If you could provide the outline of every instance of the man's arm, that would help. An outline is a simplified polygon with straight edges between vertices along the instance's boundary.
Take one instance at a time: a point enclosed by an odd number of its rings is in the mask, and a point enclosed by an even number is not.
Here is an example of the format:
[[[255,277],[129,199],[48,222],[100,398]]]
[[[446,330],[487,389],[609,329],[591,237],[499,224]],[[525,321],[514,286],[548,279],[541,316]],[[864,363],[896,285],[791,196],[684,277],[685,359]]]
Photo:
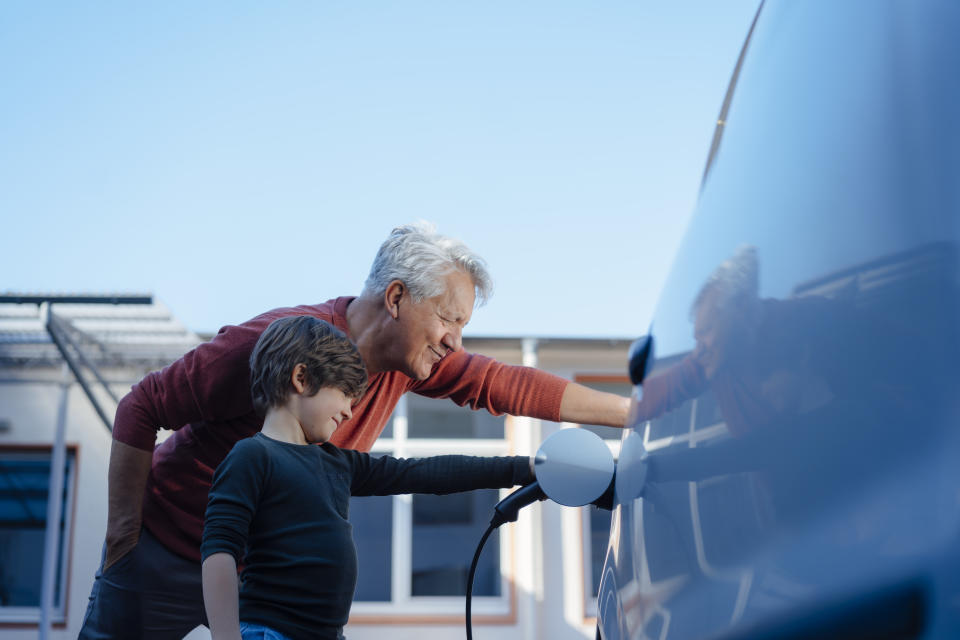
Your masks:
[[[430,376],[425,381],[412,381],[408,389],[418,394],[435,398],[448,398],[461,406],[467,405],[474,409],[485,409],[494,415],[508,414],[518,416],[525,416],[554,421],[559,420],[561,399],[569,381],[560,377],[535,368],[504,364],[486,356],[461,350],[449,354],[437,365]]]
[[[157,431],[161,429],[178,429],[187,424],[199,421],[216,422],[236,418],[254,411],[249,386],[249,357],[258,338],[273,316],[265,314],[241,325],[224,327],[211,341],[201,344],[162,370],[150,373],[134,386],[118,405],[114,423],[113,438],[126,444],[147,451],[152,450],[155,444]]]
[[[204,603],[212,639],[217,640],[240,640],[237,567],[235,558],[230,553],[218,552],[207,557],[202,564],[202,582]]]
[[[151,468],[152,454],[157,430],[161,428],[177,429],[186,424],[200,420],[216,421],[253,411],[249,390],[247,362],[254,343],[271,316],[264,315],[240,326],[226,327],[211,341],[197,347],[161,371],[148,374],[119,403],[115,417],[108,475],[108,517],[104,569],[112,565],[136,545],[140,535],[144,491]]]
[[[560,405],[560,420],[565,422],[616,427],[625,427],[630,406],[630,398],[610,393],[598,391],[576,383],[569,383],[563,393]]]
[[[644,380],[642,387],[643,392],[641,401],[637,404],[634,419],[641,420],[648,420],[656,418],[678,407],[689,399],[699,396],[706,390],[708,384],[702,368],[697,361],[696,354],[690,354],[678,362]]]
[[[108,476],[108,520],[106,536],[106,551],[104,563],[104,571],[136,546],[139,539],[142,520],[142,505],[145,488],[151,467],[152,453],[114,440],[111,449]]]
[[[472,409],[484,408],[496,416],[504,413],[550,420],[618,427],[625,425],[630,404],[629,398],[614,394],[596,391],[536,368],[504,364],[483,355],[460,351],[446,355],[427,380],[413,383],[409,389],[419,394],[437,398],[446,397],[461,405],[469,405]]]

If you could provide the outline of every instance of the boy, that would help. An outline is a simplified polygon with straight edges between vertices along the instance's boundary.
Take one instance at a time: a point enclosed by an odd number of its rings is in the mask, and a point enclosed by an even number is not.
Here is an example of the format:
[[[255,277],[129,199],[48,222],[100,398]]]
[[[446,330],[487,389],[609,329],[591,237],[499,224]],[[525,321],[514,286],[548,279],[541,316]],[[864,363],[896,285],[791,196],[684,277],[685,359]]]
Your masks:
[[[356,582],[357,561],[348,514],[349,495],[389,495],[401,493],[448,493],[484,488],[503,488],[534,481],[530,458],[446,456],[406,460],[339,449],[327,441],[342,421],[351,418],[351,401],[363,395],[368,378],[357,349],[341,331],[323,321],[304,315],[275,320],[260,337],[250,358],[253,401],[266,413],[261,433],[237,443],[216,471],[208,500],[202,545],[202,579],[205,606],[213,640],[245,638],[342,638]],[[237,560],[244,562],[238,597]]]

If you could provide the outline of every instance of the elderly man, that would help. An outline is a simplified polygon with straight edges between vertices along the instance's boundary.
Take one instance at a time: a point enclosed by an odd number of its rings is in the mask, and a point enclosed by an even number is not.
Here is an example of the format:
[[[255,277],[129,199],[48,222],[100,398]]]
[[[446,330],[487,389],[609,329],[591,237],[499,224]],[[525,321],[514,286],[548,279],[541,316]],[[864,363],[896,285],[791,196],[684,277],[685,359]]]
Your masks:
[[[199,561],[204,512],[213,472],[235,443],[258,432],[263,424],[252,403],[249,379],[249,357],[259,336],[275,318],[309,314],[341,328],[356,343],[369,372],[369,388],[352,408],[352,418],[341,423],[330,441],[341,447],[369,451],[401,396],[408,391],[490,411],[560,421],[623,426],[630,405],[627,398],[598,392],[535,369],[505,365],[489,358],[461,350],[461,336],[477,300],[484,302],[492,288],[483,261],[458,241],[436,234],[430,225],[420,224],[395,228],[377,254],[361,296],[337,298],[321,304],[275,309],[240,325],[225,327],[212,339],[159,372],[149,374],[121,401],[116,416],[109,472],[109,514],[104,559],[94,585],[80,638],[179,638],[205,620]],[[177,430],[154,450],[157,429]]]

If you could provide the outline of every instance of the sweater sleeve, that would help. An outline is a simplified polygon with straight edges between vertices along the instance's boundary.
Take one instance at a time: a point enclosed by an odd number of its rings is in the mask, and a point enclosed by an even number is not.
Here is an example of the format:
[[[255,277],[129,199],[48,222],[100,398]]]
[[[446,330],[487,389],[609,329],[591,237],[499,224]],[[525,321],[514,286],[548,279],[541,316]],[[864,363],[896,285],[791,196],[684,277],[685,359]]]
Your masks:
[[[700,366],[692,356],[687,356],[675,364],[644,381],[642,385],[642,398],[636,407],[636,418],[643,420],[653,419],[679,406],[684,402],[706,391],[707,381]]]
[[[215,553],[224,552],[231,554],[239,563],[243,556],[251,522],[264,487],[268,472],[268,462],[266,452],[261,444],[251,438],[239,442],[232,450],[216,470],[208,497],[201,547],[202,560]]]
[[[213,422],[235,418],[254,411],[249,386],[249,358],[260,335],[277,314],[269,312],[238,326],[226,326],[210,341],[195,348],[162,370],[149,374],[122,399],[117,408],[113,433],[114,439],[140,449],[149,451],[153,449],[158,429],[178,429],[187,424],[200,421]]]
[[[449,398],[461,406],[468,405],[473,409],[483,408],[495,415],[506,413],[518,416],[526,416],[553,421],[559,421],[561,399],[569,381],[565,379],[531,367],[507,365],[486,356],[461,351],[448,354],[435,368],[430,376],[424,381],[414,381],[409,388],[416,393],[433,398]]]
[[[350,493],[355,496],[390,495],[409,493],[426,493],[439,495],[488,488],[507,488],[520,484],[528,484],[535,479],[530,469],[529,457],[481,457],[457,455],[449,455],[407,459],[384,456],[374,457],[369,454],[350,450],[343,450],[353,473]]]

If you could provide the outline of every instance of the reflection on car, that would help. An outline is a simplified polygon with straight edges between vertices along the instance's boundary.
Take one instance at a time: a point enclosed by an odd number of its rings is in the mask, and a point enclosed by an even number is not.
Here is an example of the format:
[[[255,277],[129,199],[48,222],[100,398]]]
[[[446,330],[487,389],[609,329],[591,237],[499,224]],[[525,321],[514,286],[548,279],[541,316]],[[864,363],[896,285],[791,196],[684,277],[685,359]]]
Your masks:
[[[654,316],[652,337],[657,360],[639,387],[621,447],[611,534],[598,599],[598,634],[607,640],[647,638],[885,637],[960,638],[960,367],[957,241],[960,236],[960,85],[955,79],[960,53],[960,4],[945,2],[766,2],[760,7],[723,107],[698,206]]]

